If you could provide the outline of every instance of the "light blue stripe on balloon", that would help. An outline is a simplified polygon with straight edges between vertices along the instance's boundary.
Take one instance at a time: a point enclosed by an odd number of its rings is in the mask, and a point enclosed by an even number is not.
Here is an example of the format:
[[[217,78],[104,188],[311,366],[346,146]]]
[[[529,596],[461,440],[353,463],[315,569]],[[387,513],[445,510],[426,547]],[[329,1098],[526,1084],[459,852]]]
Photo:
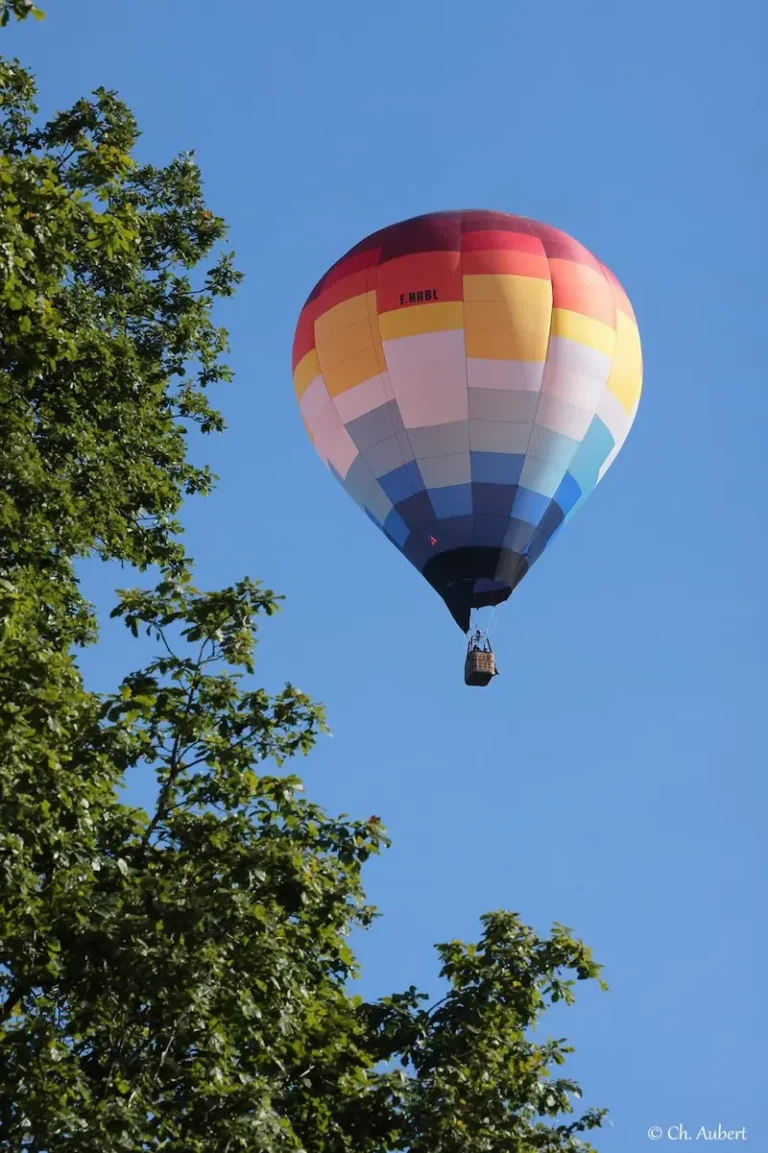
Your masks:
[[[562,474],[568,467],[580,446],[581,441],[536,425],[531,435],[526,455],[546,462],[557,467]]]
[[[553,498],[562,480],[567,467],[540,460],[534,457],[527,456],[521,473],[519,482],[522,487],[541,494],[547,498],[548,502]]]
[[[427,490],[429,497],[438,519],[445,519],[457,516],[466,516],[472,514],[472,494],[471,485],[465,484]]]
[[[600,469],[614,447],[614,439],[604,422],[595,416],[568,470],[585,495],[594,488],[597,483]]]

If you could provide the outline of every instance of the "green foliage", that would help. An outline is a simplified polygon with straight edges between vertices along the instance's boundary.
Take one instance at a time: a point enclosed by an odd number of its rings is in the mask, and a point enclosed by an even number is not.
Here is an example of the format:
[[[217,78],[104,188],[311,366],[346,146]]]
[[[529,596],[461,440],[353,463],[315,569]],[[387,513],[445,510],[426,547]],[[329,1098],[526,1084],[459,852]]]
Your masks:
[[[574,971],[578,980],[599,979],[599,970],[588,949],[563,926],[555,925],[550,939],[540,939],[513,914],[497,913],[483,916],[484,932],[479,947],[455,942],[437,947],[443,963],[442,974],[451,981],[451,991],[441,1004],[422,1016],[419,1042],[411,1053],[415,1076],[411,1086],[407,1148],[412,1153],[425,1153],[437,1149],[444,1153],[494,1153],[500,1149],[553,1151],[578,1148],[576,1135],[600,1125],[605,1110],[590,1110],[571,1123],[550,1124],[542,1120],[573,1112],[572,1099],[582,1096],[578,1085],[568,1078],[551,1078],[551,1069],[563,1065],[566,1054],[574,1051],[560,1039],[535,1045],[527,1033],[548,1003],[573,1002],[573,980],[563,980],[563,971]]]
[[[604,1114],[591,1110],[569,1122],[579,1086],[556,1074],[570,1049],[560,1040],[532,1041],[531,1028],[550,1002],[573,1000],[572,981],[600,979],[587,948],[560,925],[542,939],[510,912],[487,915],[479,944],[448,943],[437,947],[449,992],[433,1006],[415,988],[367,1003],[350,992],[358,971],[348,938],[376,920],[362,887],[363,864],[389,844],[380,819],[333,818],[303,796],[300,778],[274,771],[312,748],[325,727],[323,709],[290,683],[273,695],[255,686],[257,627],[279,609],[279,597],[248,578],[212,594],[195,589],[174,518],[185,494],[207,492],[213,477],[186,460],[184,428],[191,421],[207,432],[224,426],[206,398],[209,385],[230,379],[222,360],[227,336],[210,319],[215,297],[230,295],[239,279],[229,255],[217,258],[198,288],[192,277],[224,235],[224,225],[203,204],[199,171],[187,156],[159,170],[133,161],[137,129],[126,107],[105,90],[35,129],[33,81],[17,62],[0,62],[0,986],[0,1147],[8,1153],[44,1153],[163,1150],[169,1153],[397,1153],[574,1153]],[[153,639],[157,655],[107,696],[86,691],[76,660],[77,647],[97,641],[95,614],[80,594],[73,565],[93,553],[137,567],[160,566],[156,588],[122,590],[113,615]],[[120,790],[139,773],[157,783],[152,811],[125,804]]]
[[[194,423],[204,432],[223,429],[222,417],[207,402],[206,389],[232,375],[222,361],[227,335],[213,324],[211,312],[215,298],[230,295],[239,279],[229,254],[220,255],[197,286],[191,274],[225,236],[225,223],[204,206],[199,171],[191,156],[181,156],[162,169],[136,163],[131,154],[139,133],[130,112],[114,95],[102,89],[39,129],[33,126],[34,85],[17,61],[0,63],[0,332],[0,438],[4,449],[0,467],[0,569],[12,562],[68,572],[69,559],[92,551],[144,567],[152,562],[180,567],[183,559],[175,517],[184,494],[209,491],[213,479],[208,469],[195,467],[186,460],[186,425]]]
[[[48,741],[48,761],[29,765],[21,747],[10,750],[2,806],[2,897],[0,921],[6,1029],[0,1054],[0,1129],[17,1149],[31,1135],[52,1151],[74,1140],[78,1149],[162,1147],[198,1149],[295,1147],[283,1115],[269,1102],[278,1085],[291,1086],[320,1043],[333,1057],[354,1046],[353,1009],[343,987],[354,965],[345,935],[351,923],[367,924],[372,914],[362,902],[359,867],[384,839],[379,826],[331,820],[300,796],[298,778],[256,774],[254,767],[308,749],[324,724],[321,710],[290,685],[276,696],[239,690],[236,675],[224,662],[252,663],[254,616],[275,611],[274,597],[246,580],[235,588],[203,597],[184,582],[162,584],[154,594],[126,593],[117,609],[131,627],[146,626],[162,644],[162,653],[146,669],[125,678],[117,693],[102,700],[78,691],[69,739]],[[154,768],[160,788],[153,817],[118,802],[115,790],[126,772],[145,763]],[[176,623],[194,653],[175,654],[167,631]],[[339,1032],[333,1045],[312,1038]]]
[[[12,16],[20,21],[26,19],[31,16],[37,21],[44,19],[44,15],[43,11],[34,5],[31,0],[0,0],[0,27],[4,27],[9,23]]]
[[[241,686],[240,678],[252,671],[256,620],[278,608],[273,594],[247,579],[219,593],[201,594],[185,579],[163,581],[154,591],[125,591],[115,611],[134,633],[145,629],[160,646],[155,661],[125,678],[115,695],[86,694],[71,674],[50,711],[43,705],[28,738],[2,750],[0,929],[4,1031],[0,1048],[0,1130],[15,1151],[30,1137],[48,1151],[162,1148],[188,1150],[424,1151],[577,1150],[576,1134],[599,1123],[602,1113],[589,1112],[571,1124],[555,1122],[579,1092],[574,1082],[548,1076],[570,1050],[559,1040],[536,1044],[526,1034],[548,1001],[572,1000],[568,969],[581,981],[599,976],[588,950],[559,926],[543,941],[508,912],[488,915],[479,947],[454,942],[438,947],[449,994],[430,1010],[415,990],[367,1004],[350,995],[347,983],[358,973],[347,936],[376,916],[364,900],[360,868],[388,842],[379,820],[332,819],[302,796],[299,778],[266,773],[263,766],[310,750],[325,726],[322,710],[290,683],[276,696]],[[129,771],[152,768],[160,786],[153,815],[120,803],[116,791]]]

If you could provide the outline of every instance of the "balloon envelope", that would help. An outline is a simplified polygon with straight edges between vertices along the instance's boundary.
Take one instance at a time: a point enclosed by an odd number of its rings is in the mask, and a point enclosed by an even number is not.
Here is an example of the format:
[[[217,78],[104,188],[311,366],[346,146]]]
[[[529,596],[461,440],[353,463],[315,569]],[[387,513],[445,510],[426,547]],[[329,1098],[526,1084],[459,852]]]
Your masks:
[[[522,217],[484,211],[431,213],[387,227],[357,244],[326,273],[309,296],[298,320],[293,349],[294,384],[304,423],[318,453],[347,492],[437,591],[464,632],[469,629],[471,609],[503,602],[612,464],[634,421],[642,385],[642,358],[636,318],[624,290],[610,271],[574,239],[556,229]]]

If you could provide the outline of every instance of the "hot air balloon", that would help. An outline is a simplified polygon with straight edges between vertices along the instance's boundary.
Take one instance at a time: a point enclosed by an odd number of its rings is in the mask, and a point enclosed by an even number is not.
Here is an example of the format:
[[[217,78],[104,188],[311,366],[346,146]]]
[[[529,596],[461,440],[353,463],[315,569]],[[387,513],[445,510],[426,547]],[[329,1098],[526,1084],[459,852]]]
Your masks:
[[[519,216],[474,210],[426,214],[384,228],[357,244],[320,279],[300,313],[293,346],[293,379],[304,425],[320,457],[354,501],[440,595],[461,631],[470,633],[472,610],[504,602],[613,463],[634,421],[643,384],[639,332],[631,304],[615,276],[579,242],[555,228]],[[472,639],[465,667],[466,683],[486,684],[496,672],[491,647]]]

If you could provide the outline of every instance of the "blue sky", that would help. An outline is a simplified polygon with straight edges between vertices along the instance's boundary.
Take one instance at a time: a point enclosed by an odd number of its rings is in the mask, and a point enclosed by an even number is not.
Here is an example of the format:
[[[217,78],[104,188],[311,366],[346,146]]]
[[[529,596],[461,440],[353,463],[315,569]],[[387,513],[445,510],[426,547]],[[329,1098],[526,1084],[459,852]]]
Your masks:
[[[140,155],[160,165],[180,150],[196,149],[211,206],[227,218],[246,283],[219,315],[231,332],[236,384],[215,396],[230,429],[202,449],[221,479],[213,497],[189,504],[184,519],[200,585],[217,588],[249,573],[287,596],[285,610],[263,633],[258,674],[269,688],[289,678],[326,704],[334,734],[300,768],[310,796],[336,812],[381,815],[395,843],[368,871],[367,889],[385,916],[359,944],[366,995],[437,985],[436,940],[478,937],[480,913],[512,908],[542,932],[559,919],[587,941],[605,967],[611,993],[584,992],[576,1007],[544,1024],[577,1045],[569,1069],[584,1085],[585,1103],[610,1106],[612,1123],[595,1142],[606,1153],[647,1150],[650,1125],[745,1127],[753,1150],[768,1146],[763,1038],[768,1020],[760,960],[765,951],[765,742],[761,723],[767,676],[762,431],[767,415],[763,354],[766,169],[764,137],[766,20],[756,0],[716,3],[501,3],[420,2],[227,5],[224,19],[204,0],[139,0],[131,5],[49,2],[46,24],[4,31],[2,48],[36,70],[46,115],[100,84],[119,90],[144,129]],[[531,215],[572,233],[616,272],[633,300],[643,342],[646,382],[637,421],[615,466],[499,614],[495,637],[502,676],[484,693],[462,686],[463,641],[442,602],[327,475],[304,434],[291,386],[293,327],[306,294],[328,265],[375,228],[418,213],[467,206]],[[109,689],[142,655],[119,626],[106,623],[105,644],[83,661],[91,687]],[[93,565],[84,585],[105,613],[127,573]],[[148,784],[137,782],[132,799],[148,802]]]

